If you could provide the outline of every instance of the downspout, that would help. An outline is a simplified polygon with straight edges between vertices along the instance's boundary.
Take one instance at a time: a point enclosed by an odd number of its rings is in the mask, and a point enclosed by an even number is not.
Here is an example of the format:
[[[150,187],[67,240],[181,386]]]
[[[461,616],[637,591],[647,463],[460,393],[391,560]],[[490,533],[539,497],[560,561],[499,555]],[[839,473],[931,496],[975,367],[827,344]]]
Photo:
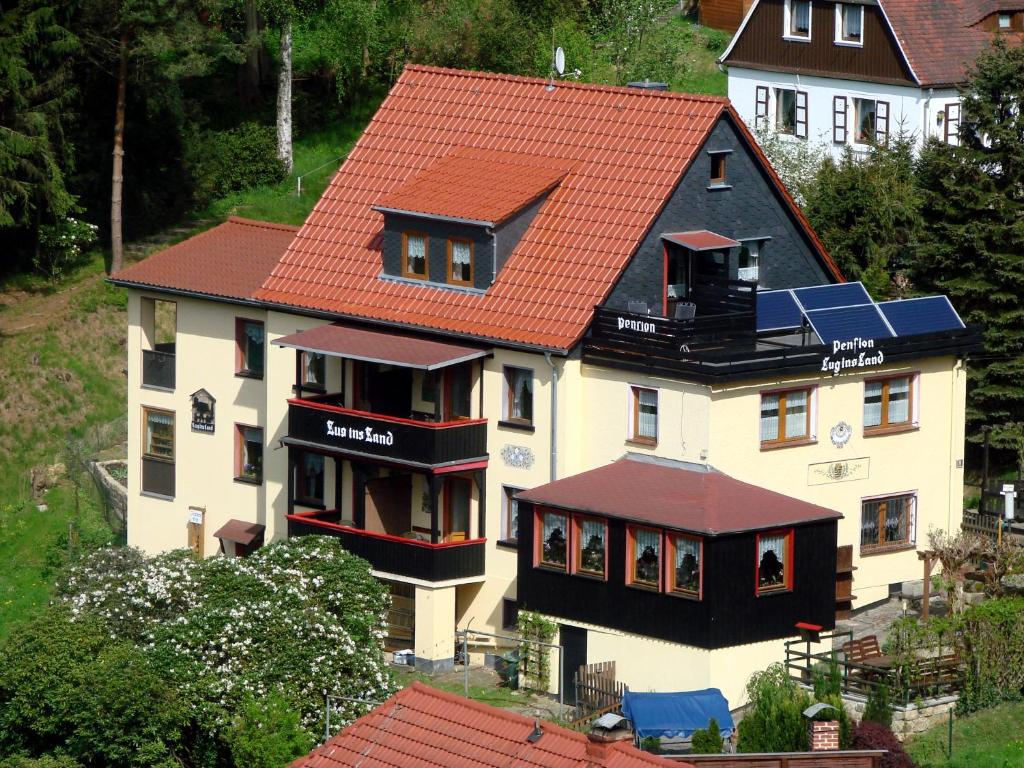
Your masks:
[[[553,360],[550,352],[544,352],[544,357],[551,369],[552,375],[551,414],[550,441],[550,481],[554,482],[557,478],[557,397],[558,373],[557,368]]]
[[[497,269],[497,236],[495,231],[492,227],[485,228],[485,233],[491,236],[492,240],[492,277],[490,282],[491,286],[496,281]]]
[[[928,88],[927,97],[925,103],[925,108],[924,123],[921,140],[922,140],[922,144],[927,141],[931,134],[932,125],[931,124],[931,105],[934,94],[934,88]]]

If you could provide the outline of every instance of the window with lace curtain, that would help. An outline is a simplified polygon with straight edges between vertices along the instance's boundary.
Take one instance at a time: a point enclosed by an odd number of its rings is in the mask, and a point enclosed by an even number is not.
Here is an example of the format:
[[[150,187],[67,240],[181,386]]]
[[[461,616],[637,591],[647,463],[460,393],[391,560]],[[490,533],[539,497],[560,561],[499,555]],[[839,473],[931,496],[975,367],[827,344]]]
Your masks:
[[[779,591],[786,591],[792,589],[793,533],[792,529],[784,531],[776,531],[761,533],[756,536],[756,591],[758,595]]]
[[[891,548],[900,548],[914,545],[916,517],[916,497],[913,493],[886,497],[868,499],[862,500],[861,540],[861,552]]]
[[[568,527],[568,515],[550,510],[541,510],[537,516],[537,563],[542,566],[562,571],[567,571],[567,559],[569,532]]]
[[[681,534],[667,533],[669,552],[669,591],[700,599],[702,591],[702,577],[703,549],[701,539]]]
[[[448,282],[453,284],[471,286],[473,282],[473,272],[472,265],[473,247],[471,241],[453,238],[447,241],[448,261]]]
[[[505,421],[521,425],[533,425],[533,371],[528,369],[504,366],[505,392],[506,394],[503,417]]]
[[[761,394],[760,427],[760,440],[762,447],[772,447],[812,441],[811,417],[814,392],[813,387],[779,392],[769,392]]]
[[[905,429],[913,426],[915,417],[914,399],[915,377],[907,375],[882,379],[865,381],[864,394],[864,429],[866,434],[877,433]]]
[[[786,0],[785,7],[785,20],[784,37],[811,40],[811,0]]]
[[[236,318],[236,375],[254,378],[263,378],[265,353],[264,323],[260,321]]]
[[[630,388],[631,394],[631,413],[629,439],[634,442],[656,444],[658,439],[658,390],[634,386]]]
[[[604,578],[606,569],[607,535],[607,522],[602,519],[579,516],[573,516],[574,530],[574,572]]]
[[[402,236],[402,276],[415,279],[426,279],[428,275],[428,248],[429,240],[426,234],[417,232],[404,232]]]
[[[627,583],[637,586],[659,589],[661,585],[661,567],[662,559],[661,554],[662,534],[661,530],[634,526],[627,526]]]

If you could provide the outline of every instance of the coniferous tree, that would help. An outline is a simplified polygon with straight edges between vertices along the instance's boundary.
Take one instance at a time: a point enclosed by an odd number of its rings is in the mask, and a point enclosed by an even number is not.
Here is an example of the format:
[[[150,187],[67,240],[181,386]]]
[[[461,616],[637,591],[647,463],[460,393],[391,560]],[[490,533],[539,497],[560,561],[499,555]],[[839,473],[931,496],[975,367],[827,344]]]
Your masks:
[[[985,351],[969,367],[967,415],[969,438],[977,441],[981,424],[992,425],[994,446],[1010,447],[1013,432],[1002,425],[1024,420],[1024,166],[1024,47],[1008,46],[998,37],[992,47],[980,55],[963,89],[959,147],[931,141],[924,147],[918,165],[918,182],[923,200],[923,233],[915,257],[915,281],[923,288],[947,294],[965,321],[983,325]]]

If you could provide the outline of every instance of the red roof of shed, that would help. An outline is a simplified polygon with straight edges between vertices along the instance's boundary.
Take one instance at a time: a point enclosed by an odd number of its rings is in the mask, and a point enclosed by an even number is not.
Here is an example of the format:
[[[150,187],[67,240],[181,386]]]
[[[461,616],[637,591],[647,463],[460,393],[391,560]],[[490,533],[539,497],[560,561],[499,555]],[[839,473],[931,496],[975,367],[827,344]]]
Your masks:
[[[668,760],[637,750],[629,740],[595,745],[583,734],[546,722],[540,723],[543,733],[534,744],[527,740],[535,725],[534,719],[438,690],[417,681],[344,729],[308,755],[293,762],[290,768],[336,768],[344,766],[367,768],[495,768],[499,766],[558,768],[649,768],[653,766],[693,768],[690,763]]]
[[[529,502],[659,525],[682,530],[713,535],[763,529],[842,517],[838,512],[740,481],[712,469],[701,466],[630,454],[612,464],[549,483],[518,494],[518,498]]]
[[[718,119],[727,111],[757,153],[756,144],[724,98],[560,82],[549,92],[543,79],[408,65],[256,298],[274,303],[554,349],[568,349],[578,340],[591,320],[593,308],[604,299]],[[500,216],[560,178],[489,289],[484,294],[380,278],[383,215],[373,207],[389,202],[436,212]],[[476,203],[462,195],[436,203],[427,200],[448,166],[464,177],[495,178],[496,158],[511,158],[531,169],[522,186],[510,180],[508,193],[494,189]],[[770,168],[766,171],[803,225],[807,224]],[[813,233],[809,234],[824,262],[841,278]]]
[[[225,222],[123,269],[111,276],[113,282],[190,292],[233,299],[250,300],[286,250],[299,227],[232,217]]]
[[[732,248],[741,245],[738,241],[707,230],[692,231],[677,233],[667,233],[662,235],[663,239],[683,246],[691,250],[700,251]]]

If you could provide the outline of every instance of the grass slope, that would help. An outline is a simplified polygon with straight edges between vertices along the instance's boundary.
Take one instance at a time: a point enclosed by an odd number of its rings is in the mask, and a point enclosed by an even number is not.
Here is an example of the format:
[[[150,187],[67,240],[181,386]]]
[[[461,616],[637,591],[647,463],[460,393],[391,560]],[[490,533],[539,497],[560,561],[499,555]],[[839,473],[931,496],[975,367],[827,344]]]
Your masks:
[[[1007,703],[954,721],[953,752],[951,759],[946,757],[948,732],[946,724],[938,726],[909,741],[906,746],[908,752],[920,768],[1017,768],[1024,765],[1024,703]]]

